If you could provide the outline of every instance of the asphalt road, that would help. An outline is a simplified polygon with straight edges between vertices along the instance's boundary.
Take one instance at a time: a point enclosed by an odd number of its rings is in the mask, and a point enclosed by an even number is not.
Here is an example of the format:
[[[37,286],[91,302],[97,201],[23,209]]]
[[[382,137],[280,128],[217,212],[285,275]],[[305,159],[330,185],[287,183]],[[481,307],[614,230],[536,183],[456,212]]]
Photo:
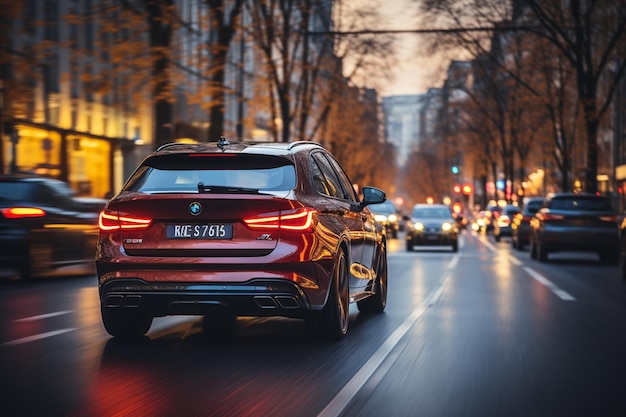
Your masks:
[[[626,284],[620,279],[617,267],[600,264],[594,254],[574,253],[555,254],[544,264],[530,259],[528,253],[514,250],[506,238],[497,244],[492,237],[464,232],[458,253],[435,247],[406,253],[402,236],[389,244],[389,293],[387,310],[383,315],[363,316],[352,305],[349,335],[340,342],[313,342],[306,337],[303,323],[297,320],[239,318],[232,336],[202,334],[199,317],[172,317],[156,319],[147,338],[137,344],[123,344],[108,336],[100,321],[95,276],[0,283],[0,415],[5,416],[372,416],[626,416]]]

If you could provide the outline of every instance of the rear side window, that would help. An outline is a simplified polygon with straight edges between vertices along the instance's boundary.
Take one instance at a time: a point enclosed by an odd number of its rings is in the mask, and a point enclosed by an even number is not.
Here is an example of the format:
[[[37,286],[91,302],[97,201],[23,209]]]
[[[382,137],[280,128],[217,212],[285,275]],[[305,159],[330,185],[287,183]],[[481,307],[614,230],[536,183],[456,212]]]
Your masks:
[[[221,154],[182,154],[178,155],[165,155],[148,158],[129,180],[124,189],[126,191],[151,192],[198,192],[198,184],[201,183],[205,186],[217,186],[251,188],[261,191],[288,191],[293,189],[296,183],[294,166],[289,160],[279,157],[264,155]]]
[[[549,206],[550,209],[568,211],[566,210],[579,211],[612,211],[612,207],[609,200],[602,198],[587,198],[583,197],[581,198],[556,198],[552,200]]]
[[[10,182],[0,182],[0,199],[4,200],[15,201],[25,200],[31,198],[32,191],[32,184],[24,182],[8,181]]]
[[[312,181],[314,189],[319,193],[330,196],[343,199],[347,199],[349,198],[334,170],[327,159],[323,156],[321,152],[317,152],[312,155],[311,167],[313,176]]]

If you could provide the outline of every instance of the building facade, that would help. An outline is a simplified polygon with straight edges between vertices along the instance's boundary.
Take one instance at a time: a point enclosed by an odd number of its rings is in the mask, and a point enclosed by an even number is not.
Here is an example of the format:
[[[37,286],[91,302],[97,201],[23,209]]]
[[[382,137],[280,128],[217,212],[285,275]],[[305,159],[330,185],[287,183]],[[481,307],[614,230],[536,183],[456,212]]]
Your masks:
[[[211,69],[209,46],[216,31],[211,28],[207,3],[202,0],[171,0],[172,7],[159,10],[169,19],[168,59],[171,63],[166,101],[171,107],[171,116],[162,121],[155,107],[154,51],[146,2],[138,0],[26,0],[12,3],[0,19],[0,172],[5,173],[26,173],[54,177],[68,182],[79,195],[101,197],[117,192],[136,166],[154,147],[157,132],[171,141],[207,141],[211,92],[207,82],[207,71]],[[251,32],[252,18],[244,5],[242,15],[244,30],[240,30],[231,43],[225,70],[224,135],[245,140],[273,140],[270,133],[273,117],[267,106],[258,104],[259,96],[269,94],[267,82],[260,71],[262,61]],[[332,0],[323,0],[317,3],[311,25],[313,30],[328,30],[331,24]],[[311,55],[332,54],[332,49],[319,40],[311,40]],[[167,0],[155,4],[167,5]]]

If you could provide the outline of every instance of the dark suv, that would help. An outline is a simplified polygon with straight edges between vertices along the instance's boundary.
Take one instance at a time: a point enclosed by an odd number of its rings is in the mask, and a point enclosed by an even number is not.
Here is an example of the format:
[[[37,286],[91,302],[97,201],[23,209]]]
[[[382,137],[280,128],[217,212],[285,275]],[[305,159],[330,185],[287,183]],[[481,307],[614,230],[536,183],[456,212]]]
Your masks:
[[[386,234],[365,206],[385,201],[384,191],[371,187],[362,187],[363,198],[359,199],[350,180],[332,155],[319,144],[311,142],[274,143],[232,143],[222,140],[217,143],[163,145],[143,161],[118,194],[107,205],[100,217],[100,233],[96,257],[102,318],[106,329],[111,335],[126,338],[140,336],[148,331],[154,317],[170,315],[205,315],[205,322],[239,316],[281,316],[304,319],[311,335],[336,339],[348,332],[349,302],[355,301],[360,312],[379,313],[385,309],[387,289]]]
[[[561,251],[581,251],[596,252],[601,260],[608,264],[617,264],[619,257],[619,239],[617,214],[608,198],[590,193],[556,193],[547,197],[542,205],[530,222],[530,258],[544,262],[548,260],[548,254]]]

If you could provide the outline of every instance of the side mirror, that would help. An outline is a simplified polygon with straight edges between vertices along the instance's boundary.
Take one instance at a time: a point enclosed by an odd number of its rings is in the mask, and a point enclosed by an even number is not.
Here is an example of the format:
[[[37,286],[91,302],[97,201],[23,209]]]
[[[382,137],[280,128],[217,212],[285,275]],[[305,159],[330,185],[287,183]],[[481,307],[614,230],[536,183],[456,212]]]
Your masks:
[[[362,205],[365,206],[369,204],[376,204],[384,202],[386,198],[384,191],[374,187],[365,186],[362,190],[363,196]]]
[[[360,212],[364,207],[370,204],[376,204],[384,202],[386,198],[385,192],[377,188],[368,186],[364,186],[362,189],[363,197],[362,201],[358,203],[351,204],[351,210],[356,212]]]

